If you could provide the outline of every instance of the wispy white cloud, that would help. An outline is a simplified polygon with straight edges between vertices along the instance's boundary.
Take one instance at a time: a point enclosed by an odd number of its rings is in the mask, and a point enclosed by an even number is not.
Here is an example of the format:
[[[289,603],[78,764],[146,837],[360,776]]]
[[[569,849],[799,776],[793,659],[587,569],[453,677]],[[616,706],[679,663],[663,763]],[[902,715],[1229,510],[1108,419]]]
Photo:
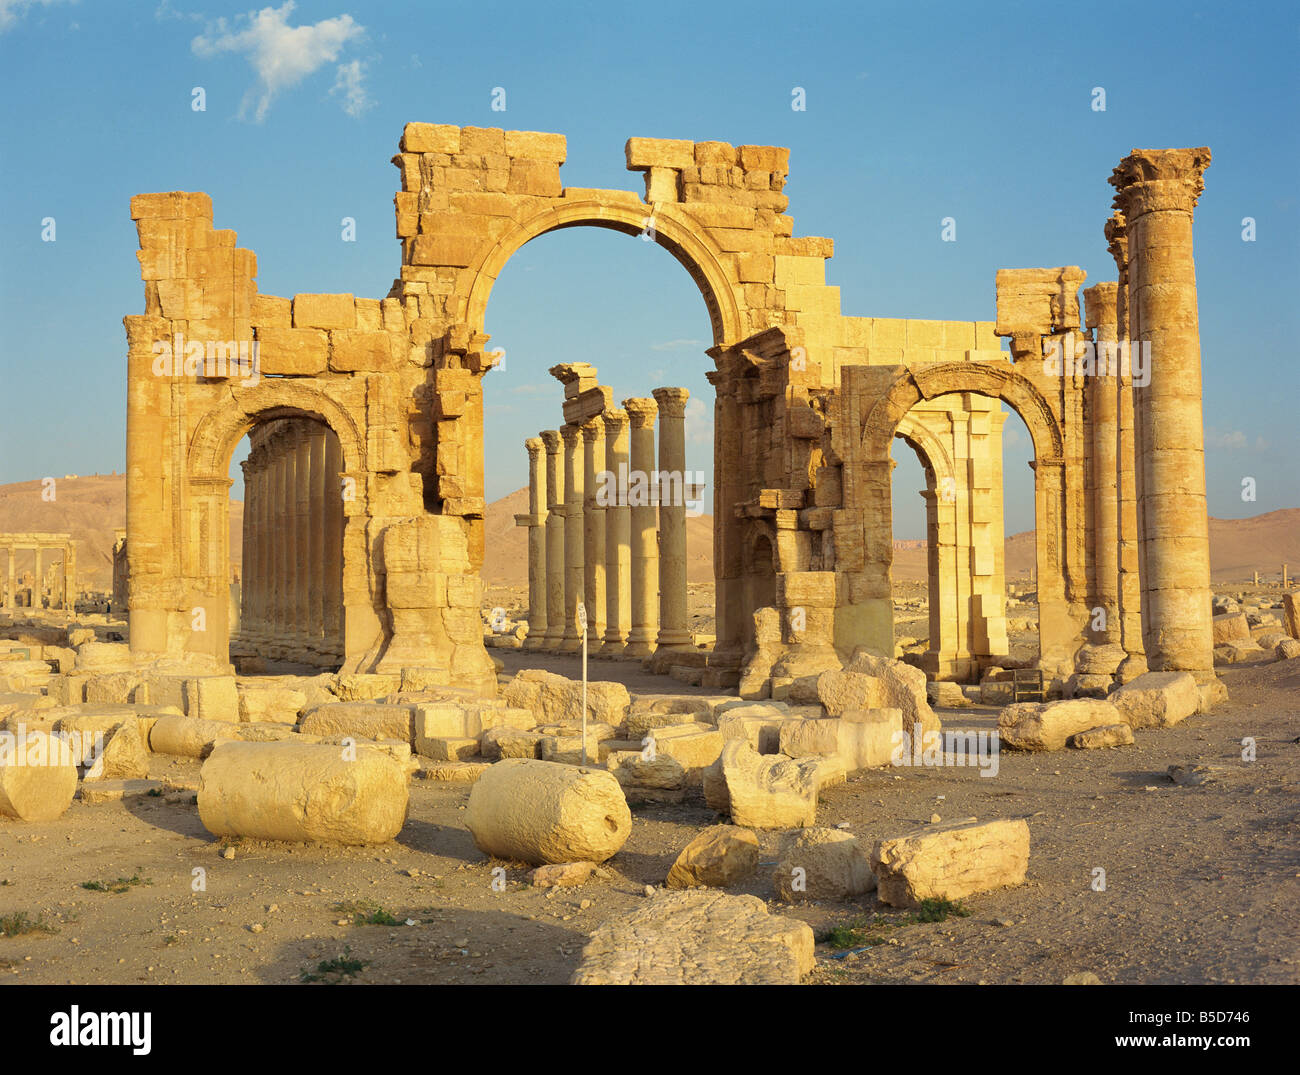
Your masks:
[[[191,41],[192,52],[202,58],[211,59],[228,53],[245,56],[257,77],[257,85],[249,89],[241,104],[241,119],[255,103],[255,120],[261,123],[276,95],[295,86],[328,64],[335,62],[346,45],[364,36],[365,28],[347,14],[325,19],[313,24],[290,26],[289,20],[295,8],[294,0],[288,0],[279,8],[269,8],[237,17],[234,28],[222,17]],[[337,67],[334,89],[342,93],[344,110],[355,116],[370,103],[363,84],[364,67],[357,61]]]
[[[691,339],[676,339],[658,343],[651,345],[651,349],[655,351],[669,351],[698,348],[702,349],[707,346],[703,341]]]
[[[684,414],[687,443],[712,445],[714,437],[713,408],[697,397],[692,397],[687,401]]]
[[[342,94],[344,111],[356,118],[373,105],[364,86],[365,66],[360,60],[353,60],[346,64],[339,65],[336,71],[336,78],[330,94]]]
[[[180,20],[203,21],[205,17],[200,13],[183,12],[172,7],[171,0],[161,0],[154,13],[156,21],[176,21]]]
[[[0,0],[0,34],[12,28],[32,7],[43,7],[58,3],[68,2],[68,0]]]
[[[1248,447],[1248,440],[1244,432],[1238,430],[1228,431],[1220,431],[1211,429],[1207,431],[1206,440],[1207,445],[1229,451],[1241,450]]]

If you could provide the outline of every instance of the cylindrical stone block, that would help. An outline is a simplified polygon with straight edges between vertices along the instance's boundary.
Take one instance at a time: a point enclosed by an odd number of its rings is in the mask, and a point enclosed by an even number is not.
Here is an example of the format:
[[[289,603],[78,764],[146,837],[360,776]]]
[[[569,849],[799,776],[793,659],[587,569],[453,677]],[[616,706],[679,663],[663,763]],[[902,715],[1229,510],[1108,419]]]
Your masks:
[[[628,485],[630,508],[630,602],[631,624],[624,655],[630,657],[641,657],[652,653],[656,645],[658,632],[658,528],[657,509],[650,496],[651,478],[655,469],[655,422],[659,405],[651,398],[634,398],[622,401],[630,417],[630,467]]]
[[[659,471],[657,484],[660,492],[659,521],[660,548],[659,553],[660,624],[657,642],[659,647],[690,645],[692,640],[687,621],[686,502],[688,484],[685,466],[684,408],[690,393],[684,388],[658,388],[652,393],[659,406]]]
[[[20,733],[0,732],[0,815],[30,822],[50,821],[58,818],[67,810],[76,792],[78,780],[76,760],[68,743],[61,738],[42,732]]]
[[[394,839],[405,823],[409,801],[407,774],[395,759],[376,750],[320,744],[234,742],[218,744],[199,772],[198,811],[203,824],[213,835],[296,842],[323,841],[354,845],[384,843]]]
[[[479,850],[494,857],[536,865],[585,861],[604,862],[620,850],[631,832],[631,817],[621,785],[609,771],[527,759],[507,759],[492,765],[472,787],[464,820]]]

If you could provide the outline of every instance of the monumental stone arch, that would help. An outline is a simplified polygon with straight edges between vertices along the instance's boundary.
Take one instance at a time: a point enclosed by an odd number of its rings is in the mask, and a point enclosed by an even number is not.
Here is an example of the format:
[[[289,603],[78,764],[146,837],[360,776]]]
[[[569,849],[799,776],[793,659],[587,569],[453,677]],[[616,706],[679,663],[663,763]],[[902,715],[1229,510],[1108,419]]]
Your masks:
[[[559,173],[567,152],[563,135],[412,123],[401,134],[395,213],[401,270],[384,299],[313,293],[282,297],[258,293],[255,256],[214,225],[211,199],[195,193],[142,194],[133,199],[146,312],[124,318],[128,343],[128,602],[134,659],[225,668],[233,655],[306,657],[347,672],[401,674],[402,682],[452,683],[493,694],[497,679],[483,643],[483,378],[499,360],[483,327],[492,286],[511,254],[536,237],[561,228],[597,226],[651,239],[670,251],[698,284],[713,323],[715,642],[709,648],[661,631],[650,667],[663,671],[687,661],[705,686],[790,697],[861,647],[892,654],[890,443],[903,436],[927,461],[933,592],[940,595],[923,664],[930,676],[968,680],[1006,656],[1002,546],[1001,403],[1019,412],[1034,439],[1041,664],[1053,690],[1093,689],[1152,669],[1187,669],[1212,679],[1191,219],[1209,150],[1135,150],[1112,175],[1117,205],[1104,233],[1120,277],[1078,296],[1085,274],[1074,267],[998,271],[996,322],[847,317],[825,275],[831,239],[795,236],[784,191],[790,154],[777,147],[632,137],[625,146],[626,167],[644,175],[644,193],[564,186]],[[228,470],[232,450],[245,433],[253,441],[245,472],[244,567],[238,629],[229,613]],[[557,374],[584,430],[625,422],[580,356]],[[1091,356],[1132,342],[1162,347],[1161,378],[1147,383]],[[578,549],[548,547],[529,569],[586,571]],[[558,433],[528,434],[534,479],[556,458]],[[662,388],[654,394],[678,439],[684,392]],[[548,639],[572,636],[551,608],[529,612]],[[635,433],[652,423],[655,400],[627,400]],[[547,505],[534,484],[529,526],[546,523]],[[559,580],[533,577],[529,599],[540,602]],[[1179,428],[1178,444],[1151,429]]]

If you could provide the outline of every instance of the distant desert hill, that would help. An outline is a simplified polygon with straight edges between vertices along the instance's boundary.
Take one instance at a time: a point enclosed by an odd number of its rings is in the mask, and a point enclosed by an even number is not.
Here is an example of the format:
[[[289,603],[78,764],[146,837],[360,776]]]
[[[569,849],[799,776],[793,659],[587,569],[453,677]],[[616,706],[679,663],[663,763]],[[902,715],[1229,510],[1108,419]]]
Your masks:
[[[111,585],[113,530],[125,526],[125,475],[115,474],[56,479],[54,501],[43,501],[41,480],[0,485],[0,532],[69,532],[78,543],[78,578],[81,589],[108,590]],[[1215,581],[1249,581],[1255,569],[1265,578],[1276,578],[1285,561],[1293,574],[1300,574],[1300,508],[1287,508],[1240,520],[1210,519],[1211,567]],[[527,582],[527,529],[515,526],[514,515],[528,512],[526,487],[488,505],[485,521],[486,560],[483,573],[487,584],[525,586]],[[693,584],[712,582],[712,515],[704,514],[687,520],[688,581]],[[894,543],[894,573],[899,580],[920,581],[926,577],[926,543],[922,540],[899,540]],[[1033,572],[1034,531],[1025,531],[1006,538],[1006,571],[1008,578],[1027,577]],[[232,499],[230,511],[232,564],[237,569],[241,561],[243,503]],[[19,571],[31,569],[27,560],[20,560]]]
[[[0,485],[0,532],[43,532],[70,533],[76,544],[78,587],[84,590],[110,591],[112,581],[112,553],[115,529],[126,526],[125,493],[125,476],[120,474],[65,478],[56,476],[53,501],[42,500],[43,485],[40,480]],[[242,540],[242,502],[231,500],[232,559],[238,567]],[[23,553],[19,561],[19,570],[31,570],[31,553]]]

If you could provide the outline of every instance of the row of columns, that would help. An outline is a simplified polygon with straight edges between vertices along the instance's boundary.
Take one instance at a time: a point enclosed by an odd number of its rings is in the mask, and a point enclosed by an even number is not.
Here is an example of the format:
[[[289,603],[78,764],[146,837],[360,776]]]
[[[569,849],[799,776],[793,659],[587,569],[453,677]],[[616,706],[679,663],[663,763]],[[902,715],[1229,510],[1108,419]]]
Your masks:
[[[1135,150],[1117,166],[1109,182],[1116,188],[1113,213],[1104,231],[1119,274],[1119,282],[1099,285],[1084,292],[1097,342],[1146,347],[1146,383],[1133,384],[1131,362],[1121,362],[1116,377],[1094,377],[1088,387],[1093,487],[1093,596],[1106,615],[1101,641],[1119,643],[1127,654],[1118,676],[1124,682],[1143,671],[1192,671],[1202,682],[1213,678],[1213,642],[1198,313],[1191,224],[1211,152],[1201,149]]]
[[[585,364],[566,364],[550,371],[566,384],[565,425],[524,442],[529,458],[529,513],[516,516],[517,525],[528,526],[529,632],[525,648],[572,652],[582,648],[577,606],[582,602],[587,614],[589,652],[604,657],[642,658],[660,648],[692,645],[687,619],[686,504],[702,492],[691,484],[685,468],[685,405],[690,393],[684,388],[656,388],[652,398],[624,399],[621,408],[611,407],[609,390],[595,384],[595,369]],[[658,457],[656,468],[655,417],[659,420]],[[613,494],[610,504],[602,502],[602,490]]]
[[[343,500],[340,475],[343,468],[338,437],[322,423],[301,419],[270,422],[253,430],[249,457],[242,465],[245,484],[240,630],[236,640],[241,647],[264,656],[334,667],[343,657],[342,583]]]
[[[0,552],[6,553],[7,561],[6,584],[3,607],[10,610],[17,607],[17,557],[20,552],[28,551],[34,553],[34,564],[32,592],[32,608],[43,608],[46,595],[50,598],[50,609],[74,611],[77,590],[75,578],[76,564],[75,543],[68,534],[25,533],[21,534],[0,534]],[[46,586],[45,557],[47,553],[57,554],[62,567],[61,578],[55,575]]]

